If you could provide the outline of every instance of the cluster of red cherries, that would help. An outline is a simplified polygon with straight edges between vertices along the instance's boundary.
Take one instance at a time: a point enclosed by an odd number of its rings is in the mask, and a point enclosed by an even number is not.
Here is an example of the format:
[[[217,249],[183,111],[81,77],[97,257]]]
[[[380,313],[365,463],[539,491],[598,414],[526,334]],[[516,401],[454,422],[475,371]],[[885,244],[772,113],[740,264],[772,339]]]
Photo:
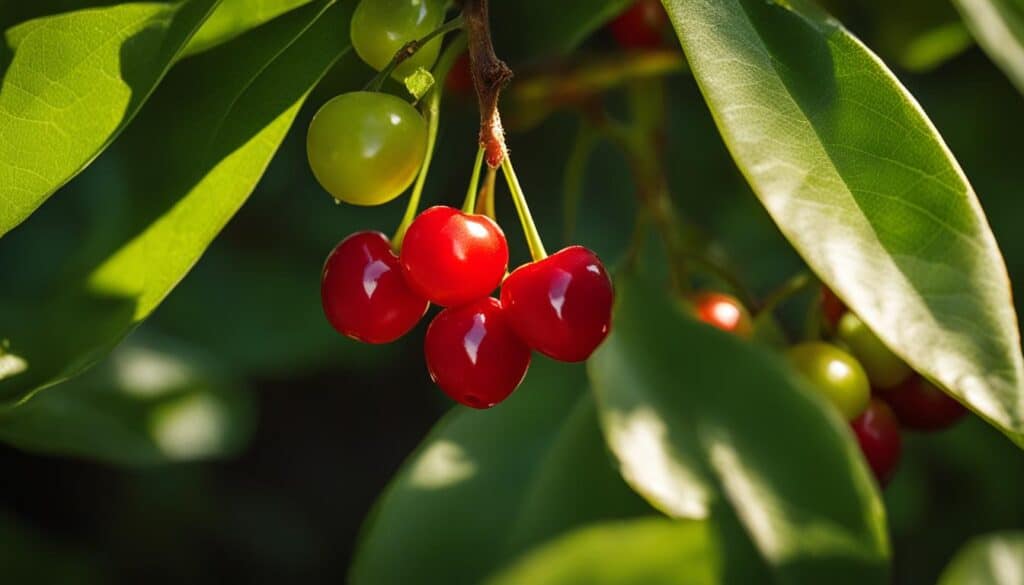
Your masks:
[[[430,302],[445,308],[433,318],[425,337],[426,364],[433,380],[451,398],[464,405],[480,409],[492,407],[510,395],[525,377],[533,350],[560,361],[575,362],[586,360],[609,333],[614,294],[605,266],[591,250],[573,245],[541,260],[521,266],[506,277],[509,255],[508,246],[501,228],[488,216],[465,213],[452,207],[436,206],[423,211],[409,227],[398,255],[382,232],[358,232],[343,240],[328,257],[323,271],[321,291],[324,311],[332,326],[344,335],[369,343],[389,343],[408,333],[426,313]],[[500,298],[490,296],[501,285]]]
[[[832,338],[831,342],[816,341],[800,343],[787,350],[787,356],[796,369],[848,420],[869,465],[881,485],[887,484],[897,467],[902,453],[901,429],[930,432],[945,429],[961,419],[968,412],[962,405],[915,372],[881,342],[856,314],[850,311],[831,290],[823,287],[821,299],[822,315],[826,331]],[[753,334],[753,323],[748,311],[735,297],[721,293],[702,293],[692,299],[694,314],[706,323],[748,339]]]

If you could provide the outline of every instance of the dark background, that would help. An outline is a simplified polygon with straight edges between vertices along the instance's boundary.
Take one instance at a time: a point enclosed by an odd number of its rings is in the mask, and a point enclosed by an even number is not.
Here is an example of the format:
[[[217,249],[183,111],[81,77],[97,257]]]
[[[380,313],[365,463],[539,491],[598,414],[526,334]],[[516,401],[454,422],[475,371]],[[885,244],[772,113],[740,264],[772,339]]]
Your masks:
[[[304,131],[315,108],[335,93],[360,85],[372,73],[349,59],[313,94],[256,192],[191,273],[139,333],[172,337],[215,359],[254,398],[258,415],[252,437],[237,455],[218,461],[125,469],[71,458],[33,454],[0,445],[0,547],[6,582],[220,583],[343,582],[362,521],[391,475],[450,404],[427,378],[422,356],[422,326],[395,346],[366,348],[338,337],[320,316],[318,283],[321,261],[337,241],[356,229],[392,230],[403,210],[403,200],[372,210],[338,206],[314,183],[304,159]],[[1024,456],[1000,435],[973,418],[940,435],[910,436],[901,471],[886,492],[898,583],[932,583],[951,555],[974,534],[1024,527]],[[971,48],[930,72],[910,72],[882,53],[934,121],[979,193],[1018,289],[1024,276],[1023,214],[1024,100],[978,48]],[[668,170],[678,208],[716,239],[754,289],[764,293],[801,267],[733,166],[691,77],[672,78]],[[116,146],[0,245],[0,286],[27,291],[62,264],[67,252],[95,225],[107,182],[117,181],[119,152]],[[562,163],[575,135],[575,116],[560,112],[536,128],[509,136],[514,159],[549,248],[560,242]],[[612,262],[620,256],[628,233],[621,218],[632,211],[632,189],[626,168],[611,148],[600,148],[589,167],[578,239]],[[476,115],[474,103],[447,98],[440,140],[425,200],[459,205],[473,156]],[[872,45],[888,46],[875,14],[848,9],[845,21]],[[527,259],[518,224],[504,196],[498,210],[513,248],[513,263]],[[608,40],[599,35],[586,50],[609,51]]]

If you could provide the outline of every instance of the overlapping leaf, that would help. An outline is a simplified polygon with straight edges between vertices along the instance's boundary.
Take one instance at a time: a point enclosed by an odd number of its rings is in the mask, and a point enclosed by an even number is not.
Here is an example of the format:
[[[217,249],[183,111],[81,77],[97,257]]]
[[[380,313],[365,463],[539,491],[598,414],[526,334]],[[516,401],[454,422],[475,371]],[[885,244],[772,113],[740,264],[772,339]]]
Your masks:
[[[1024,0],[953,0],[964,19],[981,46],[1014,83],[1020,91],[1024,94]]]
[[[352,583],[380,585],[416,582],[428,574],[433,582],[452,584],[475,583],[530,546],[585,522],[626,517],[653,512],[618,477],[607,456],[581,368],[537,359],[522,387],[499,407],[485,412],[458,408],[441,421],[388,487],[369,519],[350,575]]]
[[[611,335],[587,364],[606,436],[628,482],[661,510],[675,517],[700,518],[715,517],[714,504],[724,499],[739,518],[761,554],[784,583],[883,583],[887,569],[888,545],[882,504],[850,431],[832,408],[811,392],[805,392],[779,358],[727,334],[689,320],[661,293],[636,280],[624,279],[618,282],[615,324]]]
[[[1024,446],[1024,362],[1003,259],[973,191],[947,147],[916,102],[882,63],[844,28],[804,0],[765,2],[761,0],[665,0],[688,60],[732,155],[780,229],[812,268],[902,358]]]
[[[9,352],[28,364],[25,370],[0,381],[0,400],[16,402],[31,392],[73,376],[105,355],[126,333],[152,311],[189,270],[215,236],[251,193],[311,88],[348,47],[347,37],[338,27],[348,19],[350,5],[319,2],[290,13],[238,39],[187,61],[173,71],[122,142],[128,177],[123,207],[104,232],[104,244],[81,252],[87,255],[80,278],[28,306],[0,316],[0,337],[9,341]],[[209,299],[225,303],[224,326],[231,326],[229,299]]]
[[[133,118],[197,29],[215,8],[220,0],[190,0],[178,4],[130,3],[108,7],[87,9],[26,22],[6,31],[6,41],[16,51],[0,82],[0,237],[28,217],[46,199],[93,160]]]
[[[957,554],[939,580],[939,585],[1014,585],[1024,582],[1024,532],[1007,532],[988,535],[973,540]]]

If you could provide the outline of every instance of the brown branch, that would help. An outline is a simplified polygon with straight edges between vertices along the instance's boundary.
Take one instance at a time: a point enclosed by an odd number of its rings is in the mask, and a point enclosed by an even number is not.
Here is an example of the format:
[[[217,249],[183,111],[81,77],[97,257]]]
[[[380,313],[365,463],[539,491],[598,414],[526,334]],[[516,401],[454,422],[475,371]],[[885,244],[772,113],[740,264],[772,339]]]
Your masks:
[[[501,91],[512,77],[512,71],[495,53],[491,37],[487,0],[462,0],[462,11],[465,22],[472,75],[478,99],[480,115],[480,143],[485,149],[485,159],[491,168],[496,168],[501,165],[507,150],[498,105]]]

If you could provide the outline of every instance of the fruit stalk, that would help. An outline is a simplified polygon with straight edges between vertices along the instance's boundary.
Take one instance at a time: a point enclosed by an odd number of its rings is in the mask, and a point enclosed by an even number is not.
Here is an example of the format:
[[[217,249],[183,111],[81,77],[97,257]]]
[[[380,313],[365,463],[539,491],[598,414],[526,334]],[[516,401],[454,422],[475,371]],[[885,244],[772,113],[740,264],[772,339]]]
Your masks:
[[[461,15],[450,20],[421,38],[406,43],[393,57],[386,67],[379,72],[366,86],[365,91],[379,91],[385,80],[389,78],[398,66],[413,56],[425,45],[435,38],[459,29],[465,25]]]

